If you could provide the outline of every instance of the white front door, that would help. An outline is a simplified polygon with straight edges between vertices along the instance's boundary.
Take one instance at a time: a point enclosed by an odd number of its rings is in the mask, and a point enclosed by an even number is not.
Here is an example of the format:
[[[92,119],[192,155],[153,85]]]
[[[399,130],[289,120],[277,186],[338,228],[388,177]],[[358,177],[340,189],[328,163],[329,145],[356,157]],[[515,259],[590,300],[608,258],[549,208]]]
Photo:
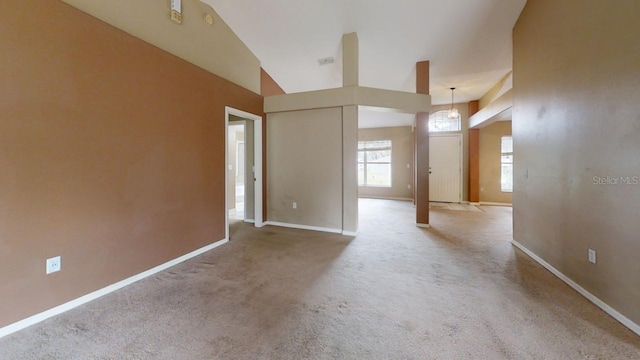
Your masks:
[[[456,135],[438,135],[429,137],[429,164],[430,168],[429,187],[429,193],[430,201],[441,202],[461,202],[462,180],[462,135],[454,134]]]

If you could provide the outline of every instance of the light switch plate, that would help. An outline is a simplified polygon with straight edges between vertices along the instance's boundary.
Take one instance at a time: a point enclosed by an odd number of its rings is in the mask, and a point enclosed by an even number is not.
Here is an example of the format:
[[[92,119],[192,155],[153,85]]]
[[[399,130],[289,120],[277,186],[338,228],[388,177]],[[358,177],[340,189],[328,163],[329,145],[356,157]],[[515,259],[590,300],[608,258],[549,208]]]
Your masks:
[[[172,10],[171,13],[171,21],[172,21],[177,24],[181,24],[182,22],[182,14],[174,10]]]

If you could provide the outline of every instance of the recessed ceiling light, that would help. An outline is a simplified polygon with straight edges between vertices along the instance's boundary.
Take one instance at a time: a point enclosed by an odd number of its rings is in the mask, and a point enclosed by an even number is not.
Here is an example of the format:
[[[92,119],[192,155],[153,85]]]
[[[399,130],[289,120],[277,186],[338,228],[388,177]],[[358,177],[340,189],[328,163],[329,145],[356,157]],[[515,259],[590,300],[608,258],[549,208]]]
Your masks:
[[[325,57],[327,58],[322,58],[317,60],[320,66],[325,65],[326,65],[334,63],[335,61],[334,57]]]

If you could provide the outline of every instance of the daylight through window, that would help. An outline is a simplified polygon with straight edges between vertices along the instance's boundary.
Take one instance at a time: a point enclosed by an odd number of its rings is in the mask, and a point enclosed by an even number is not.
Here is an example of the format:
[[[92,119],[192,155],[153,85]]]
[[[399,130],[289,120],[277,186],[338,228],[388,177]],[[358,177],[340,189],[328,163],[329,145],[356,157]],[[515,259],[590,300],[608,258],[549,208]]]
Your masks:
[[[359,186],[379,187],[391,187],[391,158],[392,144],[391,140],[378,140],[374,141],[358,141],[358,182]]]
[[[448,110],[442,110],[434,113],[429,116],[428,126],[429,128],[429,132],[440,132],[461,131],[461,121],[460,116],[452,119],[448,117]]]
[[[513,143],[512,136],[503,136],[501,139],[501,192],[513,192]]]

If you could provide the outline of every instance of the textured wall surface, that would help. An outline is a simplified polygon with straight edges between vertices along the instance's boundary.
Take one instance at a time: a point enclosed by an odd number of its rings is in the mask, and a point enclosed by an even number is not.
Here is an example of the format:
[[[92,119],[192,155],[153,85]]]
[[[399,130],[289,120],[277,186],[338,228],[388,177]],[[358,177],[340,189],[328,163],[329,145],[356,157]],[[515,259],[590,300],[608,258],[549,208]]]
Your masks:
[[[3,2],[4,9],[13,15],[0,22],[0,63],[3,69],[0,84],[0,222],[0,327],[9,324],[109,285],[224,238],[225,222],[224,105],[261,115],[263,100],[261,96],[231,83],[150,45],[61,2],[26,0]],[[45,258],[62,255],[62,271],[45,276]]]
[[[516,240],[587,290],[636,323],[640,322],[640,263],[637,258],[640,251],[638,208],[640,201],[640,184],[636,181],[640,175],[640,64],[640,48],[637,36],[640,32],[640,1],[601,2],[538,0],[528,2],[514,30],[514,92],[513,131],[515,150],[514,236]],[[597,250],[597,264],[588,263],[588,248]]]

